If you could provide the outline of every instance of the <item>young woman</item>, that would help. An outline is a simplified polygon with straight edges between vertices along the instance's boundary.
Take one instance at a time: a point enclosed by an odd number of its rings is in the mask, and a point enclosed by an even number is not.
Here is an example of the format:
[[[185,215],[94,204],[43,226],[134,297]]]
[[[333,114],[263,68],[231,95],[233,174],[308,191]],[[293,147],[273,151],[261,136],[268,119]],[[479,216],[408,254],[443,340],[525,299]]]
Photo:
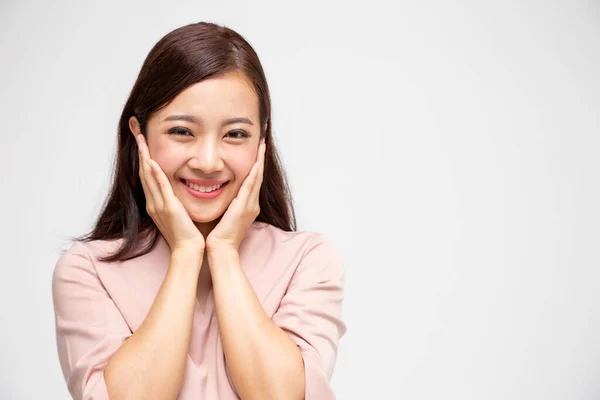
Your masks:
[[[111,193],[92,232],[74,242],[55,265],[52,284],[59,358],[69,391],[75,399],[289,399],[334,399],[329,383],[335,363],[338,343],[347,329],[341,317],[343,297],[343,270],[339,253],[322,234],[296,230],[294,213],[286,179],[273,142],[269,91],[263,69],[253,48],[237,32],[211,23],[198,23],[178,28],[161,39],[148,54],[126,103],[119,122],[117,162]]]

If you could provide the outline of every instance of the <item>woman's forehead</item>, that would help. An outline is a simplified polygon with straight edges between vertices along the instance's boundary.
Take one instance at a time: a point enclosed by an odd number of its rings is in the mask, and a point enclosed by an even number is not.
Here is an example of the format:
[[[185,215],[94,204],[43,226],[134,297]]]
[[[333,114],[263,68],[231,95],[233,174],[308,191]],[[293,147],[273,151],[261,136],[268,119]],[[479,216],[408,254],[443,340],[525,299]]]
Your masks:
[[[183,114],[193,116],[200,123],[239,117],[246,117],[256,124],[258,117],[258,98],[251,83],[242,73],[230,72],[195,83],[182,91],[165,107],[158,112],[158,117],[162,120],[172,114]]]

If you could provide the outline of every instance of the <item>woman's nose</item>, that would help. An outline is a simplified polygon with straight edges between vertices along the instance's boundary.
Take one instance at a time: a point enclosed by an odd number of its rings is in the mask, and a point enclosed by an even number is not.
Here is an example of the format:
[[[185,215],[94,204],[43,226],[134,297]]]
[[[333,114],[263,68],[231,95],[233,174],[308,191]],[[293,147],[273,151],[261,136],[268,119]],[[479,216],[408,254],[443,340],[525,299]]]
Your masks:
[[[196,169],[200,170],[206,175],[223,170],[223,164],[218,143],[212,140],[206,140],[195,145],[191,151],[193,152],[190,162],[190,167]]]

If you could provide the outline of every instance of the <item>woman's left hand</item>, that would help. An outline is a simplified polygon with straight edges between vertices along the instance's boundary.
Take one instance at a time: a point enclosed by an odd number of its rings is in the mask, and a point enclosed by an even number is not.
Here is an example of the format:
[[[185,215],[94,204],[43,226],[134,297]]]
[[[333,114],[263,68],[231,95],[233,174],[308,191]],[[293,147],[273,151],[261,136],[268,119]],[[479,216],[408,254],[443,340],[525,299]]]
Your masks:
[[[244,237],[249,227],[260,213],[259,196],[261,186],[263,178],[264,164],[264,160],[266,145],[261,138],[257,156],[257,160],[240,188],[238,193],[215,228],[211,231],[206,240],[206,248],[209,253],[213,249],[217,249],[228,248],[238,250],[240,242]]]

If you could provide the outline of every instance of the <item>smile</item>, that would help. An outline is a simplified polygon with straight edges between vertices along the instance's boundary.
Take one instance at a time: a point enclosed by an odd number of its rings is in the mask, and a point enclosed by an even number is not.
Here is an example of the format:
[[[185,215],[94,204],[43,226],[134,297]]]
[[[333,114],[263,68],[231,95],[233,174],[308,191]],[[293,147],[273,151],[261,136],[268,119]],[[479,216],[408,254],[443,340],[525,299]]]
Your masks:
[[[185,184],[191,188],[197,191],[205,193],[211,192],[220,188],[225,185],[225,183],[211,186],[202,186],[192,183],[188,181],[184,181]]]
[[[205,199],[209,199],[213,198],[217,196],[222,192],[224,187],[228,184],[228,181],[220,184],[209,186],[203,186],[192,183],[186,180],[180,180],[185,186],[189,193],[195,197]]]

